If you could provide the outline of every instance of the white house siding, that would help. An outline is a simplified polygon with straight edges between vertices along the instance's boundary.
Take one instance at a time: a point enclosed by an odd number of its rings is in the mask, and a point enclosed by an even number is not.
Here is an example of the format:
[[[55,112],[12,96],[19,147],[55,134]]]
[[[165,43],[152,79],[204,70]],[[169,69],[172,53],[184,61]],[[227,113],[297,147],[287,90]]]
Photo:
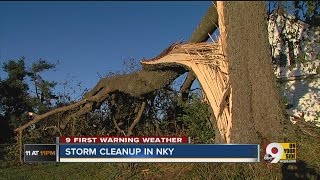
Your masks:
[[[269,37],[269,41],[271,45],[272,53],[274,59],[278,59],[281,58],[281,53],[286,55],[286,66],[274,65],[274,71],[277,78],[287,79],[282,85],[283,94],[288,103],[293,106],[287,111],[291,115],[299,116],[304,115],[305,121],[315,121],[320,127],[320,120],[317,119],[317,115],[320,111],[320,81],[319,76],[310,80],[303,78],[316,74],[315,70],[311,71],[309,70],[319,65],[320,46],[319,42],[320,30],[318,29],[311,28],[305,23],[301,21],[294,21],[294,16],[287,14],[283,16],[278,15],[275,10],[269,17],[268,25]],[[299,63],[295,63],[294,59],[290,59],[290,50],[289,48],[290,42],[293,47],[291,54],[296,57],[305,53],[306,60],[311,61],[303,64]],[[285,34],[286,40],[280,39],[280,34]],[[303,39],[309,39],[306,41]]]
[[[309,121],[314,121],[317,116],[317,112],[319,112],[320,110],[320,106],[319,102],[320,96],[320,79],[316,79],[311,82],[301,79],[303,80],[298,80],[290,81],[286,82],[285,87],[286,85],[286,90],[285,95],[289,103],[293,105],[293,107],[289,109],[288,108],[288,113],[294,115],[299,115],[299,117],[303,111],[304,115],[304,118]]]

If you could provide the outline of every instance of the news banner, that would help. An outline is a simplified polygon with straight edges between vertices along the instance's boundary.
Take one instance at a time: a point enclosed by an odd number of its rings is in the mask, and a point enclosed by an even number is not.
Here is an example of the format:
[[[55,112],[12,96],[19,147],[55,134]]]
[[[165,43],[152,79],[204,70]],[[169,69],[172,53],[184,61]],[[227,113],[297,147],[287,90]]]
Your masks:
[[[125,137],[118,137],[102,136],[100,137],[56,137],[56,144],[24,144],[24,162],[29,163],[56,162],[260,162],[260,144],[191,144],[189,137]],[[295,158],[295,149],[285,150],[277,143],[267,147],[269,152],[265,156],[265,158],[271,158],[270,162],[273,163],[280,161],[284,153],[291,152],[291,159]],[[279,148],[278,152],[274,152],[274,148]],[[277,161],[274,157],[278,157]]]

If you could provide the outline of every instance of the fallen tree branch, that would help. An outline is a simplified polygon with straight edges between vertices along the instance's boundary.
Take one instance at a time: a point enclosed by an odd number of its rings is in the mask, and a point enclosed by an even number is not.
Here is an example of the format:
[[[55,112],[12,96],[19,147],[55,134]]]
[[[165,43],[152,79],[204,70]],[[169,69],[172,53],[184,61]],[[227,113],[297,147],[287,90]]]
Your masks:
[[[112,120],[113,118],[113,122],[115,126],[118,131],[118,132],[122,132],[122,131],[117,122],[116,121],[115,117],[113,115]]]
[[[133,129],[140,120],[141,118],[146,105],[146,101],[143,101],[139,111],[136,118],[135,119],[131,125],[128,130],[128,132],[127,136],[129,136],[133,133],[132,132]]]
[[[82,100],[76,103],[66,106],[61,107],[50,111],[41,115],[38,115],[34,117],[34,119],[25,124],[21,126],[14,130],[17,132],[19,132],[23,130],[31,125],[36,123],[43,119],[55,114],[62,112],[64,112],[73,109],[82,105],[86,103],[85,99]]]
[[[129,74],[103,78],[97,84],[92,90],[85,94],[84,99],[81,100],[73,104],[54,109],[46,113],[39,115],[34,115],[32,120],[25,124],[15,129],[15,132],[20,132],[33,124],[58,113],[76,109],[76,108],[80,107],[80,109],[64,122],[60,125],[63,129],[70,120],[85,114],[98,107],[106,100],[110,93],[118,91],[126,93],[133,97],[137,97],[140,98],[145,95],[153,92],[158,89],[162,88],[169,84],[181,74],[186,71],[183,67],[175,68],[173,67],[168,69],[156,69],[156,71],[151,71],[147,69],[143,69],[140,71]],[[207,34],[212,34],[217,27],[218,17],[216,9],[212,5],[191,37],[189,42],[202,42],[208,39],[209,35]],[[189,73],[186,83],[182,87],[181,92],[189,92],[192,84],[195,78],[193,74]]]
[[[47,126],[49,127],[45,127],[44,130],[53,129],[56,131],[54,133],[58,132],[61,137],[62,135],[62,134],[60,130],[57,126]]]
[[[71,120],[75,120],[74,119],[88,113],[92,110],[93,104],[94,103],[89,103],[85,104],[83,108],[79,108],[81,109],[76,112],[72,114],[63,122],[61,122],[60,127],[62,129],[64,129],[69,121]]]
[[[196,78],[194,73],[191,71],[190,70],[183,84],[180,88],[180,89],[179,93],[180,92],[182,96],[182,100],[185,101],[188,97],[191,87],[193,83]]]
[[[32,113],[33,119],[27,123],[15,129],[15,133],[21,131],[25,129],[31,125],[36,123],[55,114],[72,110],[81,107],[77,112],[72,115],[64,122],[60,124],[61,129],[65,128],[70,119],[73,119],[92,111],[93,108],[97,108],[106,100],[110,93],[116,92],[118,91],[126,93],[134,97],[141,97],[156,90],[164,87],[168,84],[172,82],[180,74],[177,72],[168,70],[166,71],[158,70],[160,71],[156,71],[140,70],[142,71],[129,74],[103,78],[98,83],[92,90],[85,95],[83,99],[73,104],[54,109],[46,113],[39,115]],[[97,106],[93,107],[96,102]]]
[[[55,109],[52,110],[46,113],[39,115],[34,115],[34,119],[25,124],[21,126],[14,130],[17,132],[19,132],[23,130],[31,125],[36,123],[48,117],[61,112],[65,112],[76,108],[87,103],[88,103],[88,99],[90,101],[97,101],[101,95],[99,93],[94,96],[84,99],[81,100],[73,104],[65,106]],[[109,93],[113,91],[112,89],[102,91],[105,93],[107,92]]]

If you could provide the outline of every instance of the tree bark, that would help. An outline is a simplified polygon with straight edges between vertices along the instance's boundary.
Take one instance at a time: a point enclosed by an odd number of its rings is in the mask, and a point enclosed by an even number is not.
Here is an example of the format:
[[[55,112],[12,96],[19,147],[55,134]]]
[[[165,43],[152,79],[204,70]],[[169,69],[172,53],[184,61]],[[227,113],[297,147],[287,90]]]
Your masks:
[[[282,136],[282,128],[281,123],[284,119],[280,98],[276,86],[275,77],[273,73],[271,55],[269,48],[267,33],[265,2],[238,2],[220,1],[217,3],[219,18],[219,25],[222,43],[226,58],[229,62],[230,78],[230,83],[232,90],[232,106],[231,110],[232,118],[231,143],[260,143],[261,138],[276,142],[281,140]]]

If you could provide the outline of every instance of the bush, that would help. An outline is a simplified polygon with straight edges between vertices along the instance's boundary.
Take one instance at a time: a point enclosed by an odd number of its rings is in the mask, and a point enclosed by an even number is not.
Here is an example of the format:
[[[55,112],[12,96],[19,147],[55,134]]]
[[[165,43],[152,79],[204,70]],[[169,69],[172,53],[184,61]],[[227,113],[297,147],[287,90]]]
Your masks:
[[[187,135],[192,138],[191,139],[192,143],[202,143],[206,144],[210,143],[214,143],[214,137],[215,135],[214,130],[210,121],[210,110],[209,106],[205,103],[201,102],[201,98],[197,94],[193,94],[191,99],[190,102],[186,103],[182,105],[184,113],[178,118],[179,120],[183,122],[187,128]]]

